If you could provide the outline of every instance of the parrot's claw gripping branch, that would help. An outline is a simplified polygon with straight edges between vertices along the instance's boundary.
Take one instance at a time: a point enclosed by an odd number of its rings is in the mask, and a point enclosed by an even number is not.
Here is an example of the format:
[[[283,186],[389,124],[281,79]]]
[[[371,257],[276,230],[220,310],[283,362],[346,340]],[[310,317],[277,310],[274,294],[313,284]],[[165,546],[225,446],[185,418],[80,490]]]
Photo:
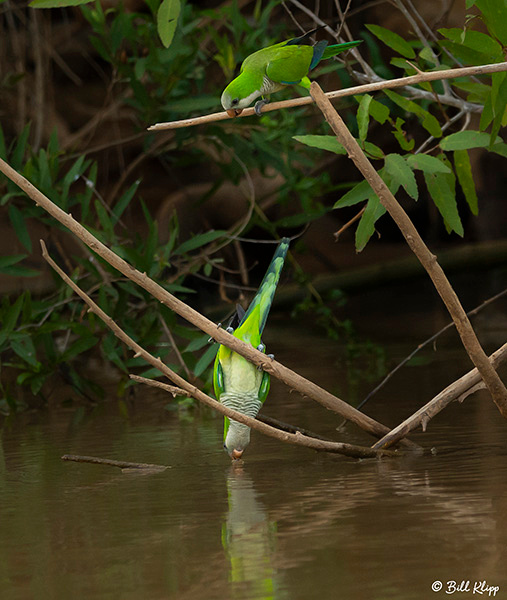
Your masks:
[[[327,98],[331,100],[388,89],[410,86],[414,86],[422,82],[444,80],[507,71],[507,62],[475,66],[416,73],[416,75],[389,80],[377,81],[344,89],[337,90],[326,93]],[[149,126],[148,131],[159,131],[193,126],[238,117],[245,117],[255,115],[255,107],[231,110],[170,122],[160,123]],[[314,103],[312,96],[308,96],[273,102],[264,107],[264,112],[307,105]],[[467,112],[480,113],[483,109],[482,105],[464,101],[463,99],[452,96],[439,94],[438,98],[441,103],[466,109]],[[411,87],[409,92],[416,94],[421,91],[417,88]]]
[[[267,105],[269,103],[269,99],[265,98],[265,99],[258,100],[254,106],[254,110],[256,115],[260,117],[261,115],[262,117],[262,111],[263,107]]]

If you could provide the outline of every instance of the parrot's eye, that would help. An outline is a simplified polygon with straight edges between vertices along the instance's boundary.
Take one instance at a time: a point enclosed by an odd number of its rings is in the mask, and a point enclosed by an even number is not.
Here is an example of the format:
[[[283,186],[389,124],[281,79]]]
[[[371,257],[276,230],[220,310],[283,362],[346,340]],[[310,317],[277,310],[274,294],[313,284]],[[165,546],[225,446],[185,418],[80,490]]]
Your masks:
[[[236,99],[233,99],[231,104],[233,105],[237,105],[239,102],[239,98],[234,98]]]

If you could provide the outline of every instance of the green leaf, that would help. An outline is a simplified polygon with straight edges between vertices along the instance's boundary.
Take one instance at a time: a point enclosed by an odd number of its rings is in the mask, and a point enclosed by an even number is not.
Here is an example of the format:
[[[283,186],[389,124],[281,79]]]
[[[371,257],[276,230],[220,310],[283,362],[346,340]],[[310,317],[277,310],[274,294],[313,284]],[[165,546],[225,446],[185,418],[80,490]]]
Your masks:
[[[94,0],[33,0],[29,4],[30,7],[35,8],[60,8],[72,6],[76,6],[86,4],[91,2]]]
[[[379,124],[383,125],[389,117],[390,111],[388,107],[380,102],[372,98],[369,108],[369,113]]]
[[[188,114],[194,111],[198,111],[199,112],[208,110],[217,106],[217,100],[216,96],[206,95],[204,96],[196,96],[189,98],[183,98],[179,100],[171,100],[166,104],[167,110],[174,112]]]
[[[13,204],[10,204],[8,211],[9,217],[18,238],[25,248],[30,252],[32,251],[32,245],[31,241],[22,212]]]
[[[507,158],[507,144],[503,143],[496,143],[496,144],[489,148],[491,149],[489,150],[505,158]]]
[[[385,89],[384,92],[393,102],[408,112],[416,114],[421,120],[422,126],[434,137],[441,137],[442,131],[439,123],[437,119],[427,111],[414,102],[391,90]]]
[[[334,204],[333,208],[341,208],[355,205],[366,200],[370,197],[373,192],[372,188],[366,180],[363,180],[355,186],[345,194]]]
[[[408,58],[415,58],[415,53],[411,45],[400,36],[392,31],[381,26],[369,24],[366,28],[385,44],[400,54]]]
[[[4,316],[2,320],[2,325],[0,330],[5,334],[8,334],[13,331],[19,317],[20,312],[23,305],[25,296],[21,294],[12,305],[7,308]]]
[[[293,139],[311,147],[313,147],[332,152],[342,155],[346,155],[347,153],[344,147],[340,144],[335,136],[327,135],[301,135],[299,136],[293,136]]]
[[[211,242],[224,236],[228,235],[226,231],[222,230],[212,230],[207,232],[193,237],[181,244],[174,252],[174,254],[183,254],[193,250]]]
[[[493,73],[492,76],[491,101],[492,109],[493,123],[490,136],[490,144],[492,145],[496,139],[501,126],[505,124],[505,119],[507,112],[507,75],[506,71],[501,73]],[[481,127],[482,125],[482,114],[481,116]]]
[[[0,257],[0,271],[15,264],[16,264],[28,256],[25,254],[21,254],[23,255],[13,255]]]
[[[198,377],[201,375],[214,359],[218,351],[219,346],[218,344],[214,344],[207,349],[199,359],[196,364],[193,371],[195,376]]]
[[[412,169],[417,169],[425,172],[426,173],[451,173],[451,169],[443,162],[437,158],[429,155],[421,154],[407,156],[406,160]]]
[[[119,220],[135,194],[140,183],[139,180],[132,184],[129,188],[120,198],[112,210],[113,216],[112,220],[114,225]]]
[[[385,158],[385,154],[379,147],[374,144],[364,140],[363,145],[363,149],[369,158],[380,160]]]
[[[478,198],[476,192],[469,156],[467,150],[456,150],[454,153],[454,164],[457,177],[471,211],[474,215],[478,215]]]
[[[506,25],[507,21],[507,3],[503,0],[476,0],[475,4],[480,10],[482,14],[490,33],[496,37],[500,41],[503,46],[507,46],[507,29]]]
[[[490,136],[488,133],[468,130],[458,132],[445,137],[440,142],[440,146],[444,151],[463,150],[481,147],[486,147],[490,145]],[[501,138],[497,138],[495,142],[502,142]]]
[[[209,336],[207,335],[203,335],[205,336],[200,336],[190,342],[183,350],[183,352],[194,352],[206,346],[208,343]]]
[[[356,251],[361,252],[364,248],[375,231],[375,225],[377,221],[386,211],[384,207],[380,202],[379,198],[376,195],[369,199],[364,213],[362,215],[357,228],[355,237]]]
[[[18,171],[22,170],[23,159],[28,138],[30,131],[30,124],[27,124],[18,138],[16,145],[12,154],[10,163],[13,168]]]
[[[60,362],[66,362],[72,359],[93,347],[97,344],[99,338],[90,335],[79,337],[68,349],[63,352],[60,358]]]
[[[366,139],[368,130],[369,122],[369,110],[370,104],[373,99],[369,94],[364,94],[361,99],[359,105],[357,112],[357,119],[359,134],[359,139],[362,143]]]
[[[113,225],[110,217],[106,209],[100,200],[96,199],[95,202],[95,208],[101,225],[104,231],[107,235],[109,239],[113,239],[114,237]]]
[[[458,212],[455,194],[455,179],[453,174],[435,173],[424,173],[424,177],[430,194],[433,200],[449,229],[455,231],[458,235],[463,236],[464,234],[463,226]]]
[[[403,128],[405,121],[398,116],[394,124],[395,129],[392,132],[399,144],[402,149],[409,152],[412,151],[415,145],[415,141],[413,138],[409,140],[407,139],[406,134]]]
[[[36,367],[40,365],[36,358],[36,352],[34,344],[30,336],[28,334],[19,339],[11,341],[11,347],[14,352],[26,362],[31,366]]]
[[[464,31],[462,29],[454,28],[447,29],[443,28],[438,30],[439,33],[453,42],[454,44],[464,46],[460,51],[465,57],[470,56],[472,60],[468,61],[472,63],[474,55],[481,62],[501,62],[503,59],[502,47],[499,43],[487,34],[477,31],[468,29]],[[469,50],[473,51],[474,54],[466,54]]]
[[[418,200],[418,188],[414,174],[411,168],[400,154],[390,154],[386,156],[385,165],[386,170],[393,180],[397,181],[413,199]]]
[[[159,36],[166,49],[171,45],[176,29],[181,7],[180,0],[163,0],[157,12],[157,28]]]

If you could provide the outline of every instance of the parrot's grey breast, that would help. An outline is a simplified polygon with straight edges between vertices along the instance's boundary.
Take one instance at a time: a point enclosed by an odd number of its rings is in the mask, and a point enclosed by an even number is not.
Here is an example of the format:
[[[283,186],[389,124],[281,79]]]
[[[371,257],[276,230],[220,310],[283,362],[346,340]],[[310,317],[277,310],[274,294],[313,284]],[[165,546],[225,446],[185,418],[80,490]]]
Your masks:
[[[285,86],[272,80],[266,75],[264,75],[263,78],[262,86],[260,90],[261,94],[264,95],[270,94],[280,90]]]

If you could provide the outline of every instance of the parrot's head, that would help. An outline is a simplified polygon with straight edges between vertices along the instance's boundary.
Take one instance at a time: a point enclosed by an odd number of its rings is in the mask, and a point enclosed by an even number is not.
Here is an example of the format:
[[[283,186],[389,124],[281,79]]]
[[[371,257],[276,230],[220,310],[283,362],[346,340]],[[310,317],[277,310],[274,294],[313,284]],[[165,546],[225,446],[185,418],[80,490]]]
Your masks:
[[[240,115],[243,109],[249,106],[261,93],[259,89],[254,89],[255,87],[250,80],[247,73],[242,73],[228,85],[223,92],[221,98],[221,104],[230,117],[235,117]]]
[[[233,460],[237,460],[241,458],[244,450],[248,445],[250,441],[250,428],[243,424],[238,422],[232,421],[228,428],[224,443],[224,448]]]

